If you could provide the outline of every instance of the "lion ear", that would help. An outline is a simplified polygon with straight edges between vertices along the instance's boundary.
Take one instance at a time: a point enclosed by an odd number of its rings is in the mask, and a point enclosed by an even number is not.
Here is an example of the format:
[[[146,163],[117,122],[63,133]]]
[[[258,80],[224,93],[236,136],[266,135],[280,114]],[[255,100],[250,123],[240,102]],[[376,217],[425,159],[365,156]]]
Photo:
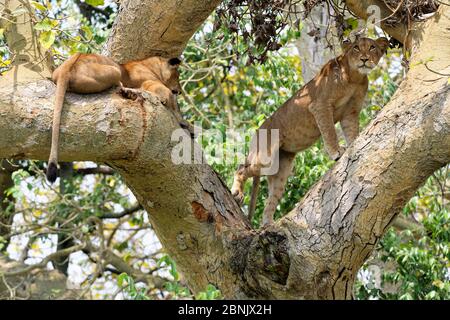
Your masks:
[[[181,64],[181,60],[177,57],[173,58],[172,58],[168,60],[169,65],[176,67],[177,67]]]
[[[390,44],[389,40],[388,39],[384,37],[381,37],[376,40],[376,42],[377,44],[384,53],[386,53],[388,48],[389,48]]]
[[[347,39],[343,41],[341,45],[342,50],[345,52],[351,47],[352,43],[353,42],[348,39]]]

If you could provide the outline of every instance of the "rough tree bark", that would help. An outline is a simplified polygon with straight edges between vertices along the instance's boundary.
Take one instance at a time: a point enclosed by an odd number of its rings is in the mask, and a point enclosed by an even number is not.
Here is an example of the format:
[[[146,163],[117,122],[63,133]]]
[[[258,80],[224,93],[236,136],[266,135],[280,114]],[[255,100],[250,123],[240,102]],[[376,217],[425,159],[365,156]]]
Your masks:
[[[403,43],[409,41],[405,38],[409,35],[408,31],[408,27],[406,24],[400,23],[396,25],[392,25],[387,22],[386,18],[392,15],[392,13],[385,5],[382,0],[345,0],[344,2],[350,10],[352,12],[357,16],[362,19],[366,20],[373,12],[368,10],[371,6],[375,6],[380,9],[381,19],[381,26],[383,30],[400,42]]]
[[[303,21],[303,29],[304,35],[299,39],[294,42],[301,58],[302,72],[304,83],[309,82],[319,72],[323,65],[340,53],[340,47],[329,48],[329,42],[328,28],[333,22],[328,13],[328,8],[322,5],[313,8],[307,18]],[[301,4],[298,5],[300,8]]]
[[[181,54],[184,49],[187,42],[215,8],[222,0],[172,0],[168,1],[152,0],[123,0],[120,4],[120,8],[118,16],[115,21],[111,35],[108,42],[106,52],[119,63],[123,63],[132,60],[143,59],[147,57],[156,55],[167,57],[175,57]],[[145,45],[139,46],[135,45],[138,38],[140,43]]]
[[[32,10],[28,1],[12,0],[0,0],[0,27],[5,29],[5,39],[8,44],[13,59],[12,68],[7,74],[2,77],[5,81],[16,82],[20,79],[26,79],[30,80],[35,79],[49,78],[51,74],[50,70],[51,66],[50,55],[41,48],[33,31],[33,21],[28,14],[14,15],[14,11],[19,8],[25,8],[28,10]]]
[[[450,9],[443,5],[436,15],[416,30],[413,39],[415,46],[411,63],[413,67],[391,101],[362,133],[341,159],[308,193],[292,212],[266,229],[252,230],[227,188],[215,172],[206,164],[176,165],[171,162],[172,147],[177,143],[171,141],[172,131],[180,127],[173,116],[151,96],[142,104],[124,99],[112,93],[84,96],[69,94],[63,113],[61,151],[61,161],[88,160],[107,163],[120,173],[139,201],[148,212],[153,227],[164,247],[174,259],[193,292],[202,290],[211,282],[228,298],[347,299],[352,297],[352,286],[357,272],[393,219],[421,184],[436,170],[450,162],[450,97],[446,74],[450,74]],[[15,85],[2,82],[0,86],[0,157],[47,159],[50,145],[50,131],[54,85],[47,81],[23,81]]]

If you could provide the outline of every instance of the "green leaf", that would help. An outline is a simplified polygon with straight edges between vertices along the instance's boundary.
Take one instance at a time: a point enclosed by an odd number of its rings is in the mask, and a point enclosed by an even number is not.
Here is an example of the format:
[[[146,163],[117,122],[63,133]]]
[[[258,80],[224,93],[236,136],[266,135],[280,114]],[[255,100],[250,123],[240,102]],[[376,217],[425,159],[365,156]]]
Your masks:
[[[220,291],[216,289],[214,285],[208,284],[205,291],[203,291],[197,294],[195,298],[197,300],[212,300],[221,299],[221,293]]]
[[[11,176],[15,185],[19,185],[21,182],[23,180],[29,177],[30,177],[30,173],[22,169],[20,169],[12,173],[12,176]]]
[[[104,0],[86,0],[85,2],[90,5],[93,6],[97,6],[104,5]]]
[[[358,20],[354,18],[349,18],[345,20],[351,29],[352,30],[356,29],[358,26]]]
[[[93,33],[90,27],[88,26],[84,26],[80,29],[83,31],[84,35],[84,36],[87,40],[91,40],[93,37]]]
[[[0,237],[0,251],[4,249],[6,241],[6,239],[1,236]]]
[[[376,111],[380,111],[381,109],[381,107],[377,105],[373,105],[371,108],[371,110]]]
[[[179,275],[176,269],[176,265],[174,261],[167,255],[165,255],[159,259],[157,263],[157,266],[160,266],[164,264],[169,267],[170,267],[169,272],[174,278],[175,282],[179,280]]]
[[[34,29],[40,31],[51,31],[54,26],[54,24],[50,19],[46,18],[39,22],[34,25]]]
[[[128,278],[129,278],[127,274],[126,273],[122,273],[118,276],[117,281],[117,283],[119,287],[123,287],[123,286],[125,282],[125,286],[127,281],[128,283]]]
[[[33,6],[34,7],[38,10],[43,12],[47,10],[47,9],[44,5],[40,3],[35,1],[31,1],[31,3]]]
[[[121,252],[126,249],[128,248],[128,242],[124,241],[124,242],[117,244],[114,246],[115,249]]]
[[[46,32],[42,32],[39,37],[39,40],[42,46],[46,49],[48,49],[54,44],[56,36],[54,31],[44,31]]]

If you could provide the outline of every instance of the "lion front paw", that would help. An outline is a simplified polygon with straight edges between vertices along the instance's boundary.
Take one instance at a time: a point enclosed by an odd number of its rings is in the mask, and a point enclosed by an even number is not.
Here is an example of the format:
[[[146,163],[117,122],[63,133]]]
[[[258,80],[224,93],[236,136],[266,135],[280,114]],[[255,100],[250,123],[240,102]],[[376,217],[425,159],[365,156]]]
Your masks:
[[[338,150],[334,152],[330,152],[329,154],[331,159],[335,161],[339,160],[345,152],[345,148],[340,146]]]
[[[243,190],[236,189],[232,189],[231,192],[234,198],[239,205],[242,205],[244,199],[244,195],[242,191]]]
[[[167,97],[159,96],[159,95],[157,96],[163,106],[168,107],[169,105],[169,99]]]
[[[144,99],[142,95],[142,92],[138,89],[128,88],[124,87],[120,87],[117,91],[118,95],[119,94],[126,99],[129,99],[135,101],[143,101]]]

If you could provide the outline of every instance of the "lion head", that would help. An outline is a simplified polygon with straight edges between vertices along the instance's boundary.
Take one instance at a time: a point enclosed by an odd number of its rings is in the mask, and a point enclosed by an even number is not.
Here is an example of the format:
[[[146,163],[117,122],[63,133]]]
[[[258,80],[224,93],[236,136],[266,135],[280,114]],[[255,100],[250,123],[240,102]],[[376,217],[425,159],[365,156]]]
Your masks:
[[[174,58],[168,59],[160,58],[163,60],[162,65],[162,70],[161,74],[162,78],[162,82],[171,90],[173,94],[177,94],[181,93],[181,86],[179,80],[179,73],[178,68],[181,62],[180,58]]]
[[[182,61],[178,58],[166,58],[157,56],[154,56],[138,62],[146,67],[146,71],[150,71],[157,77],[160,82],[170,89],[173,94],[177,94],[181,93],[181,86],[179,80],[179,73],[178,68]]]
[[[383,55],[385,54],[389,45],[389,41],[386,37],[382,37],[375,40],[367,38],[361,38],[357,39],[353,42],[348,41],[347,43],[344,43],[344,48],[345,56],[347,57],[350,68],[358,71],[362,74],[367,74],[375,68]]]

